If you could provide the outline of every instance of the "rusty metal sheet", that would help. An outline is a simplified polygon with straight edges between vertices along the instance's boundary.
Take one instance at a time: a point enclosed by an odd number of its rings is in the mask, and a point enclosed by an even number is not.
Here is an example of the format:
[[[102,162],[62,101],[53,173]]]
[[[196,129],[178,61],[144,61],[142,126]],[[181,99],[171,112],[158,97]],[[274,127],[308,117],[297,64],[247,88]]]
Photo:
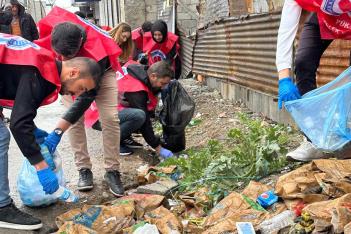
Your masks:
[[[182,65],[182,72],[181,77],[185,78],[186,77],[190,74],[192,70],[193,54],[193,53],[195,42],[194,38],[187,36],[183,33],[180,33],[180,44],[181,48],[180,53]]]
[[[341,40],[334,40],[328,48],[324,53],[320,62],[319,68],[317,72],[317,82],[319,86],[323,85],[329,82],[334,79],[348,67],[350,66],[350,59],[351,41]]]
[[[277,74],[275,62],[276,38],[280,20],[280,13],[267,14],[255,16],[251,16],[244,20],[236,18],[229,18],[220,23],[211,26],[205,31],[199,32],[198,37],[194,51],[193,72],[199,74],[228,80],[249,87],[258,91],[275,95],[277,92]]]

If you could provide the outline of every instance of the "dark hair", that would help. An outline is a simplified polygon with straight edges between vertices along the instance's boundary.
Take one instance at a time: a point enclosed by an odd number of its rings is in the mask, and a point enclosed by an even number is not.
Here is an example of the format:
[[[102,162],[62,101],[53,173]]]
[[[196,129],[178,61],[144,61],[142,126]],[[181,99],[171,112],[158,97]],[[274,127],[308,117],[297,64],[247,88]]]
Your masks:
[[[141,27],[143,31],[143,32],[147,32],[151,31],[152,26],[153,24],[149,21],[145,21],[142,25]]]
[[[153,73],[155,73],[158,79],[162,79],[166,77],[168,77],[172,79],[174,73],[170,65],[165,61],[160,61],[155,63],[150,66],[147,72],[148,76],[149,76]]]
[[[51,35],[51,44],[53,49],[58,53],[66,57],[74,55],[78,52],[83,45],[86,39],[86,35],[85,30],[82,26],[69,22],[65,22],[63,23],[57,24],[54,28]]]
[[[86,16],[83,12],[79,11],[77,11],[73,13],[84,19]]]
[[[65,61],[65,64],[70,67],[78,67],[80,70],[80,75],[79,79],[86,79],[91,78],[93,79],[96,86],[99,84],[102,73],[100,66],[96,61],[90,58],[84,57],[76,57]]]
[[[151,28],[151,32],[153,40],[158,43],[162,43],[166,41],[167,40],[168,28],[167,23],[162,20],[156,20],[153,24]],[[161,42],[157,42],[154,37],[154,33],[157,31],[158,31],[162,33],[163,37]]]

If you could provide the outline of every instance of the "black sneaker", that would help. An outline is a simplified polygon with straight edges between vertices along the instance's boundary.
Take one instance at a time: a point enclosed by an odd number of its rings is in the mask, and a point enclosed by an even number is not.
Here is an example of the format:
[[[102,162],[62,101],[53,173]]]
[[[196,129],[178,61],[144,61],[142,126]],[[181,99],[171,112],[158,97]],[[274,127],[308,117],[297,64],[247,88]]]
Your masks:
[[[43,225],[40,219],[35,218],[32,216],[19,210],[12,202],[10,205],[0,208],[0,228],[4,228],[22,230],[35,230],[40,229]]]
[[[135,141],[134,140],[132,137],[128,137],[127,139],[123,140],[123,145],[124,145],[132,149],[136,149],[143,148],[143,145]]]
[[[114,195],[120,197],[124,195],[124,189],[120,176],[120,172],[116,170],[112,170],[114,171],[107,171],[104,176],[104,178],[110,189],[110,192]]]
[[[91,170],[87,168],[83,168],[79,170],[79,174],[78,189],[80,191],[87,191],[93,189],[93,174]]]
[[[121,156],[125,156],[133,154],[133,150],[128,147],[124,145],[120,145],[120,154]]]

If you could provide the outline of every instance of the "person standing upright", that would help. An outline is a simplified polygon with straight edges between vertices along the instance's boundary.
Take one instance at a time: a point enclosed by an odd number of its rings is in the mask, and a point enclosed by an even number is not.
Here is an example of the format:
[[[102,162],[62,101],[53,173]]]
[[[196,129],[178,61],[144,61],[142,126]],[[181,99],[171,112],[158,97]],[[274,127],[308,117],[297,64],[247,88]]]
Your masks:
[[[11,9],[13,17],[12,16],[12,21],[10,25],[10,31],[12,35],[15,35],[20,36],[30,41],[33,41],[38,39],[39,38],[39,34],[34,20],[31,15],[25,12],[25,8],[17,1],[19,0],[12,0],[10,1],[11,5]]]

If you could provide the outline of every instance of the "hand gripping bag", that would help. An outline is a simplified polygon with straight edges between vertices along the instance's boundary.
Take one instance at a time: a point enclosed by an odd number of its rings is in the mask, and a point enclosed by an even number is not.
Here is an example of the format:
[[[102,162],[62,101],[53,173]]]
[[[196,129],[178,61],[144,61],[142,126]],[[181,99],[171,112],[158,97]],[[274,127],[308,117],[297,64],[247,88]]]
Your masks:
[[[331,152],[341,149],[343,146],[351,140],[351,81],[351,66],[333,81],[317,89],[311,91],[302,96],[302,98],[297,100],[286,102],[285,107],[291,115],[299,127],[312,142],[316,147],[324,151]]]
[[[58,199],[53,195],[45,194],[42,186],[38,178],[36,170],[30,163],[26,158],[23,163],[23,164],[17,179],[17,189],[19,193],[21,199],[24,204],[31,207],[46,206],[55,203]],[[54,162],[56,167],[54,172],[57,177],[58,181],[61,186],[65,187],[65,180],[62,165],[62,161],[61,157],[57,151],[53,155]],[[50,152],[48,152],[48,148],[44,145],[40,145],[42,154],[46,154]]]

